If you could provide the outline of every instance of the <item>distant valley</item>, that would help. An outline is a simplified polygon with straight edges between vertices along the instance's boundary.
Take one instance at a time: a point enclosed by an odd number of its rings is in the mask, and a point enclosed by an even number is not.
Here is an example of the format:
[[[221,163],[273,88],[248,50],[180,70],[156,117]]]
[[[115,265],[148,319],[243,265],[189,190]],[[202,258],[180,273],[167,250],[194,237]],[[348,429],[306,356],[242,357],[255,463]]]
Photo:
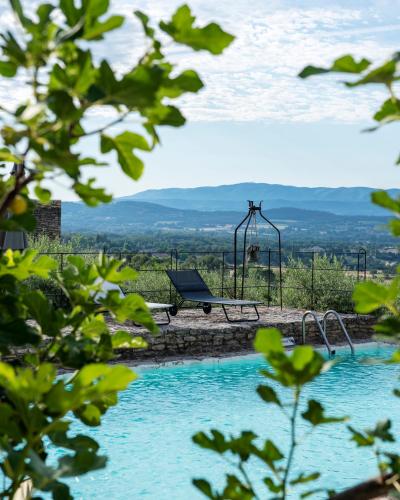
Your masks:
[[[63,233],[106,234],[114,234],[123,238],[133,235],[156,233],[173,234],[178,233],[212,237],[225,236],[231,238],[235,227],[243,218],[243,212],[231,211],[218,211],[210,212],[170,208],[152,203],[133,201],[119,201],[104,205],[95,208],[90,208],[80,203],[63,203],[62,216],[62,225]],[[311,245],[321,242],[342,242],[366,244],[381,244],[384,235],[386,241],[391,240],[385,228],[388,218],[380,216],[349,216],[333,214],[328,212],[306,210],[287,207],[266,210],[265,214],[281,229],[285,243],[293,242],[306,243]],[[265,232],[266,225],[259,222],[258,229],[259,233]]]
[[[319,187],[313,188],[261,183],[242,183],[214,187],[176,188],[152,190],[147,190],[118,200],[150,202],[173,208],[207,211],[241,211],[246,210],[246,200],[251,199],[257,202],[263,200],[263,205],[267,210],[286,207],[317,211],[325,211],[340,215],[385,215],[385,211],[371,203],[370,196],[375,189],[367,187],[345,187],[335,188]],[[388,191],[393,195],[400,195],[400,189],[392,189]]]

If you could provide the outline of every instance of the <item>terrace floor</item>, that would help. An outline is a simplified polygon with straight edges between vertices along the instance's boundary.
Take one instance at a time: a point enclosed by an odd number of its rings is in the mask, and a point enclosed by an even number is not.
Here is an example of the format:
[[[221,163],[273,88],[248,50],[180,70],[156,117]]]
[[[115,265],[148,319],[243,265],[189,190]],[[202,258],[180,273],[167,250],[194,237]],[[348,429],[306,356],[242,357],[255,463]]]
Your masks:
[[[276,307],[259,306],[258,309],[260,317],[259,321],[228,322],[225,317],[223,310],[219,307],[213,307],[211,314],[205,314],[201,308],[188,308],[180,309],[176,317],[171,317],[171,321],[169,325],[165,325],[160,327],[161,332],[181,330],[222,330],[224,331],[228,329],[237,330],[238,326],[245,328],[254,327],[271,327],[276,325],[285,324],[297,323],[302,321],[302,317],[306,310],[293,309]],[[237,318],[254,317],[254,310],[250,308],[245,309],[243,314],[240,313],[240,308],[232,307],[226,309],[230,317]],[[143,332],[143,328],[132,325],[127,328],[133,332]],[[162,312],[154,315],[156,321],[164,321],[165,317]],[[340,314],[344,318],[352,318],[357,315],[352,314]],[[308,316],[306,320],[308,323],[314,321],[312,317]],[[322,319],[323,313],[317,313],[318,319]]]

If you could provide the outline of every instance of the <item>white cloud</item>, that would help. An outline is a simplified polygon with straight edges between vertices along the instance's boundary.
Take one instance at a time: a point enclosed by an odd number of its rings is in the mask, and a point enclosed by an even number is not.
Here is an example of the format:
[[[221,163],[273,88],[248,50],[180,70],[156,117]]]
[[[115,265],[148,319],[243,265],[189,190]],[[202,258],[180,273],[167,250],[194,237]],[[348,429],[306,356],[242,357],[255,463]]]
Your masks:
[[[339,77],[319,77],[304,82],[295,77],[306,64],[328,65],[334,58],[349,52],[359,56],[365,55],[374,60],[382,60],[395,50],[389,35],[399,29],[400,17],[392,14],[390,23],[382,13],[387,6],[384,0],[369,1],[367,6],[348,1],[345,7],[325,2],[323,8],[314,2],[305,2],[305,7],[299,7],[300,1],[228,0],[190,0],[190,5],[201,23],[217,20],[226,29],[236,35],[236,40],[221,57],[213,57],[205,53],[194,53],[183,47],[171,47],[167,55],[181,68],[192,67],[198,70],[207,87],[198,95],[181,98],[181,106],[188,117],[193,121],[248,121],[311,122],[322,120],[349,122],[367,121],[382,99],[383,93],[374,87],[357,91],[349,91],[338,83]],[[167,18],[182,0],[145,0],[134,2],[123,0],[112,0],[112,9],[129,17],[123,30],[110,35],[99,56],[111,59],[116,70],[122,70],[134,65],[143,50],[143,39],[139,23],[132,17],[132,10],[138,8],[149,14],[152,19]],[[0,81],[0,102],[13,102],[25,95],[22,86],[13,88],[7,82]],[[0,19],[1,28],[11,22],[3,14]]]

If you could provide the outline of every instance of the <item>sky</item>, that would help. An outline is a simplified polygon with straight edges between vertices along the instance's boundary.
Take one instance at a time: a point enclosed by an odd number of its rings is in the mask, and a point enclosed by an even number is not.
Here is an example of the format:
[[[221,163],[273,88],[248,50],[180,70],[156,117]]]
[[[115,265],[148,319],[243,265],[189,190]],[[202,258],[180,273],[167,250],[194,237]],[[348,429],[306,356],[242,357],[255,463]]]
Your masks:
[[[218,0],[190,0],[189,4],[201,23],[216,21],[237,38],[222,56],[215,57],[174,45],[168,48],[168,57],[181,69],[190,68],[197,69],[206,86],[199,94],[182,98],[179,104],[188,120],[187,126],[179,129],[165,128],[161,131],[162,145],[154,152],[143,157],[146,167],[144,175],[138,182],[130,181],[117,168],[115,158],[110,157],[113,168],[95,171],[101,185],[106,185],[115,196],[123,196],[151,188],[204,186],[254,181],[304,186],[345,186],[398,187],[399,169],[393,166],[400,149],[397,138],[398,126],[393,125],[372,134],[360,132],[372,124],[371,117],[386,95],[374,86],[350,91],[340,83],[341,76],[331,75],[301,81],[296,75],[306,64],[327,65],[336,58],[347,53],[368,58],[380,64],[398,48],[400,25],[400,0]],[[133,10],[140,9],[156,20],[168,18],[182,0],[112,0],[112,11],[128,16],[123,30],[109,34],[98,55],[109,59],[116,71],[131,67],[143,51],[143,38],[140,27],[132,15]],[[0,102],[5,99],[17,102],[24,98],[24,88],[9,85],[8,81],[0,81]],[[3,5],[0,9],[0,28],[12,22]],[[56,196],[71,200],[68,190],[53,185]],[[91,117],[93,124],[107,120],[107,115]],[[90,154],[96,144],[88,140],[84,147]],[[135,126],[127,123],[124,128],[135,130]]]

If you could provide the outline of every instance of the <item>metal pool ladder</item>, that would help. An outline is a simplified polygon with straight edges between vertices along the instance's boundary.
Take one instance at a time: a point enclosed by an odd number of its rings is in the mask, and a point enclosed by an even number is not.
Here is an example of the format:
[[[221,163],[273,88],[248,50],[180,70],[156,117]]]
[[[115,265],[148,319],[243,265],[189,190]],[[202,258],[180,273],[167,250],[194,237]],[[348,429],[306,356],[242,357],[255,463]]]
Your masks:
[[[312,316],[316,323],[319,330],[321,336],[327,348],[329,356],[335,355],[335,351],[330,344],[327,338],[327,318],[330,316],[334,316],[338,321],[341,329],[346,338],[351,350],[353,355],[355,351],[352,341],[340,316],[337,311],[333,310],[327,310],[324,315],[321,321],[318,318],[315,312],[310,310],[304,313],[302,319],[302,336],[303,344],[305,344],[306,329],[306,325],[305,321],[308,316]]]

